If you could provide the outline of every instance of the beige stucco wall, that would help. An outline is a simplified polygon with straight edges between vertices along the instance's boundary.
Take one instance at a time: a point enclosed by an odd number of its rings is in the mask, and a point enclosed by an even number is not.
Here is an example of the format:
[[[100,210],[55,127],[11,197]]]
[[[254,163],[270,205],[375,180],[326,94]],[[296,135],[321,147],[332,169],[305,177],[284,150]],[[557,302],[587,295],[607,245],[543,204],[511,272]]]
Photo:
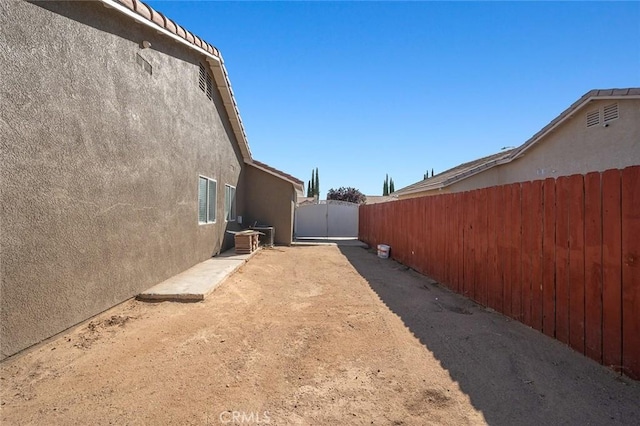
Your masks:
[[[618,100],[599,100],[591,102],[528,150],[517,160],[495,167],[449,186],[450,192],[458,192],[498,185],[557,177],[613,169],[622,169],[629,166],[640,164],[640,99],[620,99]],[[586,128],[586,114],[615,102],[619,104],[619,118],[609,122],[607,128],[602,125]]]
[[[238,223],[224,221],[224,184],[237,185],[238,214],[243,215],[242,170],[244,165],[217,92],[213,103],[198,87],[199,65],[205,58],[96,2],[45,2],[37,4],[13,1],[0,2],[0,165],[0,278],[0,359],[66,329],[214,255],[234,241],[224,231],[238,228]],[[217,223],[198,225],[198,175],[218,180]],[[140,55],[154,67],[151,75],[140,66],[135,55]],[[138,44],[143,40],[151,41],[152,48],[142,50]]]
[[[247,166],[244,173],[245,191],[245,216],[244,223],[248,226],[255,223],[275,226],[275,240],[276,244],[290,245],[293,239],[293,227],[296,192],[293,185],[289,182],[257,168],[253,166]]]

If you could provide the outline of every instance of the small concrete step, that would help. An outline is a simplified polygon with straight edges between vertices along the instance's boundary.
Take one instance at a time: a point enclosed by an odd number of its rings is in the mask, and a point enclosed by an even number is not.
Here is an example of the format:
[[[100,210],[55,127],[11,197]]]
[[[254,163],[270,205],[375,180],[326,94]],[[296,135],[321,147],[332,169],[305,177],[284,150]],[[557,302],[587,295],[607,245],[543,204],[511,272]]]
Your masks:
[[[236,271],[254,255],[257,251],[247,254],[235,254],[235,250],[231,249],[217,256],[200,263],[187,270],[164,281],[139,294],[136,299],[144,301],[162,301],[195,302],[203,300],[228,277]]]

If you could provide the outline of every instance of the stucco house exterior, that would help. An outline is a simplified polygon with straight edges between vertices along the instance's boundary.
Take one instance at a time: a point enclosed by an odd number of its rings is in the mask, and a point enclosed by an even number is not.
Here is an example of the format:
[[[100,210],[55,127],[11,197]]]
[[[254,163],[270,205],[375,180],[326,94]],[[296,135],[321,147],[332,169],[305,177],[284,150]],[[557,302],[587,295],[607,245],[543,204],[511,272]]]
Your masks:
[[[253,159],[222,57],[216,48],[137,0],[100,0],[88,2],[0,2],[0,182],[0,292],[0,360],[107,309],[176,274],[233,246],[231,231],[244,228],[255,222],[276,226],[277,243],[291,244],[296,196],[302,192],[303,182]]]
[[[579,99],[521,146],[457,166],[433,177],[395,191],[392,195],[400,199],[464,191],[518,182],[522,182],[613,169],[619,169],[640,164],[640,88],[591,90]]]

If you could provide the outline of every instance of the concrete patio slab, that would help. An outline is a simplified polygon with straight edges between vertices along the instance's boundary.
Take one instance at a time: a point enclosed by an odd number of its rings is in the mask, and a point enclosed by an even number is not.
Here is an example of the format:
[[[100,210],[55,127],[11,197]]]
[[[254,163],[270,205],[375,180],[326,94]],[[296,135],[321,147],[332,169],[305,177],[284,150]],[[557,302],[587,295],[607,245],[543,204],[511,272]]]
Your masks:
[[[144,301],[164,301],[195,302],[203,300],[228,277],[236,271],[254,255],[257,251],[247,254],[235,254],[234,248],[217,256],[200,263],[187,270],[164,281],[139,294],[136,299]]]
[[[295,246],[314,246],[319,245],[342,246],[351,246],[367,248],[368,246],[367,244],[361,241],[356,238],[346,237],[299,237],[290,245]]]

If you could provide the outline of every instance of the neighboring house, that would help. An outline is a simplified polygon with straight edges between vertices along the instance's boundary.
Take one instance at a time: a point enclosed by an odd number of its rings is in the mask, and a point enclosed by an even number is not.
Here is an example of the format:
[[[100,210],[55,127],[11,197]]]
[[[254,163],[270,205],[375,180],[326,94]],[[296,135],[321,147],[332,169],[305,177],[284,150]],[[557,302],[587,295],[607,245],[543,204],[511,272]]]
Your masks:
[[[640,88],[593,90],[587,93],[521,146],[509,151],[505,151],[461,165],[429,178],[395,191],[392,195],[400,199],[454,192],[458,192],[499,185],[612,169],[619,169],[640,164]]]
[[[276,241],[287,244],[292,240],[292,223],[297,194],[302,192],[302,181],[253,160],[221,55],[217,49],[137,0],[101,0],[90,2],[0,2],[0,94],[0,220],[2,228],[0,235],[0,359],[11,355],[107,309],[176,274],[233,246],[231,231],[244,228],[256,221],[276,226]]]

